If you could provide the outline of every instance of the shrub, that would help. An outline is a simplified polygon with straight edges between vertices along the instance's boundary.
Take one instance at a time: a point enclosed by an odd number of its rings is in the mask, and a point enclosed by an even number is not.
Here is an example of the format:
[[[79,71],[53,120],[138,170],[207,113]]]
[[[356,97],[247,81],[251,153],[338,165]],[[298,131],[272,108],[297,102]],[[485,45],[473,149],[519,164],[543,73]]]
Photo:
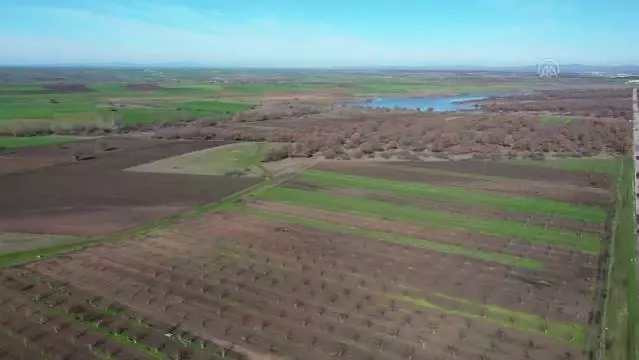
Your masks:
[[[262,161],[265,162],[272,162],[281,160],[285,159],[289,157],[291,153],[291,149],[290,145],[284,145],[286,146],[282,146],[273,148],[266,152]]]
[[[530,155],[530,159],[534,160],[541,161],[545,160],[545,154],[542,152],[538,152]]]
[[[418,155],[412,152],[408,151],[404,151],[399,154],[401,159],[409,161],[420,161],[421,159]]]
[[[330,148],[332,149],[327,149],[321,152],[321,155],[325,157],[327,159],[334,159],[338,154],[338,152],[334,149]]]
[[[380,156],[385,159],[389,159],[393,156],[392,155],[390,152],[386,151],[385,152],[381,152],[380,155]]]
[[[360,149],[356,149],[350,153],[350,157],[354,159],[359,159],[363,157],[364,155],[364,154]]]

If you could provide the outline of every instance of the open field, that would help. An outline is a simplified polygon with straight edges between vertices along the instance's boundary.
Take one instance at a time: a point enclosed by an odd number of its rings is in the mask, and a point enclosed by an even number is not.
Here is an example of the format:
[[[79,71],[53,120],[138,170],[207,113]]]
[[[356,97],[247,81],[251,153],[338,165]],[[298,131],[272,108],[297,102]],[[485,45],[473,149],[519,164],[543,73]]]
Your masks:
[[[34,85],[26,89],[21,85],[16,86],[7,84],[0,93],[0,103],[3,109],[0,115],[0,135],[14,135],[52,132],[97,131],[115,131],[120,127],[127,127],[141,124],[170,122],[201,118],[217,118],[228,117],[232,114],[250,109],[251,105],[243,102],[225,101],[219,100],[219,86],[212,84],[195,84],[191,87],[182,84],[178,86],[149,84],[106,83],[88,84],[68,84],[63,83],[50,85]]]
[[[2,309],[0,340],[16,354],[68,354],[67,359],[101,358],[107,353],[118,359],[210,359],[233,358],[268,359],[558,359],[585,359],[595,347],[600,318],[596,297],[600,288],[601,254],[607,237],[606,222],[614,213],[614,178],[619,175],[593,163],[574,171],[549,167],[547,172],[534,171],[541,165],[471,162],[451,163],[390,163],[325,162],[281,183],[269,182],[245,195],[241,201],[227,202],[222,212],[209,213],[148,233],[144,237],[93,246],[81,251],[0,271]],[[554,180],[561,190],[593,200],[571,201],[552,192],[532,195],[530,189],[547,189]],[[620,160],[611,159],[613,169],[620,170]],[[491,164],[489,176],[480,170]],[[445,174],[446,185],[435,175]],[[486,187],[493,182],[505,189]],[[43,325],[36,329],[30,320]]]
[[[241,176],[258,177],[269,177],[270,173],[261,162],[267,152],[273,145],[266,143],[236,143],[213,148],[160,160],[150,163],[137,166],[127,169],[128,171],[159,173],[172,173],[202,175],[222,175],[239,177]]]
[[[196,206],[215,201],[257,183],[254,179],[172,174],[160,174],[123,171],[127,168],[163,158],[226,144],[203,141],[178,141],[174,142],[117,137],[106,137],[96,140],[87,140],[65,144],[62,148],[56,145],[17,149],[10,155],[0,156],[0,164],[6,161],[14,166],[12,171],[0,175],[0,188],[11,189],[0,198],[0,231],[88,236],[101,235],[128,228],[185,211]],[[41,163],[39,168],[34,169],[33,162]],[[19,167],[24,162],[27,169]]]

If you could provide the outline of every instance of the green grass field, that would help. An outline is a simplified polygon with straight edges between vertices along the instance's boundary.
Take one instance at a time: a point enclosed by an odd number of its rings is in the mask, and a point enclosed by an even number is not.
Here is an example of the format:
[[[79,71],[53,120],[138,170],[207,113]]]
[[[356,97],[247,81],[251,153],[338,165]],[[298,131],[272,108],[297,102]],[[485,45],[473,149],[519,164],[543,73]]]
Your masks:
[[[611,175],[615,175],[618,174],[621,162],[618,158],[606,157],[593,157],[591,158],[551,158],[541,161],[529,159],[521,159],[507,160],[508,163],[545,167],[549,167],[573,171],[593,172]]]
[[[543,115],[539,117],[539,119],[540,123],[545,124],[567,124],[571,122],[571,119],[563,116],[545,115]]]
[[[227,175],[232,174],[238,176],[267,177],[271,174],[261,163],[265,153],[270,149],[271,145],[267,143],[236,143],[195,152],[160,160],[150,163],[141,165],[128,169],[129,171],[164,173],[176,173],[202,175]]]
[[[87,85],[88,91],[76,93],[57,93],[51,90],[47,90],[40,85],[11,85],[3,88],[0,92],[0,134],[11,134],[8,123],[14,129],[13,134],[25,122],[38,122],[54,130],[59,123],[69,122],[73,117],[76,124],[89,124],[97,117],[108,117],[120,125],[170,122],[193,118],[216,117],[232,114],[250,109],[252,104],[232,101],[223,101],[219,99],[221,87],[215,84],[168,84],[145,91],[137,91],[130,89],[123,83],[96,83]],[[114,106],[110,103],[134,105]],[[44,93],[33,93],[37,91]]]
[[[546,199],[517,197],[477,191],[455,187],[441,186],[390,180],[343,174],[337,172],[316,170],[310,170],[301,175],[299,179],[305,182],[323,187],[336,188],[354,188],[401,196],[415,196],[429,199],[487,206],[506,211],[528,214],[550,214],[571,219],[582,220],[597,223],[603,223],[608,215],[604,209],[561,202]]]

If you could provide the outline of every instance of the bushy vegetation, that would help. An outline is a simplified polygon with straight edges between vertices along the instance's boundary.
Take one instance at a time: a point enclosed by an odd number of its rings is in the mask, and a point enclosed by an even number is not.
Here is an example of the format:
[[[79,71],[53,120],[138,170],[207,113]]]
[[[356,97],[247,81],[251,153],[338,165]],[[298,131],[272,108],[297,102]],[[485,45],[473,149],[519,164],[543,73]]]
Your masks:
[[[627,121],[610,119],[574,118],[570,123],[541,123],[537,116],[522,115],[469,114],[449,122],[450,114],[422,113],[397,110],[349,109],[336,109],[331,111],[289,120],[279,120],[262,126],[260,121],[232,122],[221,123],[214,129],[208,129],[201,137],[232,140],[286,142],[292,146],[288,154],[292,157],[308,157],[319,156],[344,159],[368,157],[398,158],[408,160],[418,160],[424,157],[436,157],[447,158],[451,156],[471,154],[478,158],[505,157],[527,157],[543,159],[545,154],[559,153],[568,156],[582,157],[603,153],[626,153],[630,148],[630,127]]]
[[[521,111],[551,112],[566,115],[579,115],[606,118],[621,118],[629,120],[633,118],[631,104],[632,92],[630,88],[615,89],[581,90],[575,89],[568,91],[546,91],[505,99],[495,99],[484,102],[483,107],[495,111],[502,111],[506,112]]]

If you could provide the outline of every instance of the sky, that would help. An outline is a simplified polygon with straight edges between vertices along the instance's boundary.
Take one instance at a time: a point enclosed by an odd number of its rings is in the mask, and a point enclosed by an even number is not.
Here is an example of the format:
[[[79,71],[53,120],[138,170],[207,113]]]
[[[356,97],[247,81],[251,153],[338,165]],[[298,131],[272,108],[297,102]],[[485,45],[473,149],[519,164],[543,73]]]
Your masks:
[[[548,57],[562,64],[577,63],[599,65],[639,64],[639,0],[328,0],[55,0],[0,0],[0,64],[13,65],[119,63],[156,64],[185,62],[211,66],[256,67],[417,66],[487,65],[492,66],[533,65]]]

